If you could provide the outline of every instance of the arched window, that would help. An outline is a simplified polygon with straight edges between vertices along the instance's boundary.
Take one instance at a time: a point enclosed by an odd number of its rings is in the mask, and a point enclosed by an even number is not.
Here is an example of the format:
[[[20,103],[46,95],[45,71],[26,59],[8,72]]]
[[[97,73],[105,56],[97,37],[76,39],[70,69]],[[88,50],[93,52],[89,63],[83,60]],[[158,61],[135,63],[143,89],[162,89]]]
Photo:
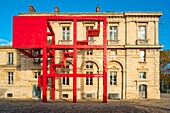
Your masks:
[[[89,61],[87,62],[86,63],[86,68],[88,69],[92,69],[93,67],[93,62]]]

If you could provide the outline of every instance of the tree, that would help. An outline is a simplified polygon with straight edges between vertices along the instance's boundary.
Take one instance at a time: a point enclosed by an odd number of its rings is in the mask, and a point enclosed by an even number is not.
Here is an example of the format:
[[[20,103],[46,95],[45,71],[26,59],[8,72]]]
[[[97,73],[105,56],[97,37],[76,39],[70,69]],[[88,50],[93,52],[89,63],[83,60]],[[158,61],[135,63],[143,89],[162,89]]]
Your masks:
[[[169,90],[170,82],[170,50],[163,50],[165,51],[161,51],[160,56],[160,77],[161,83],[160,81],[161,85],[160,86],[162,87],[160,88],[162,92],[167,91],[168,88]]]

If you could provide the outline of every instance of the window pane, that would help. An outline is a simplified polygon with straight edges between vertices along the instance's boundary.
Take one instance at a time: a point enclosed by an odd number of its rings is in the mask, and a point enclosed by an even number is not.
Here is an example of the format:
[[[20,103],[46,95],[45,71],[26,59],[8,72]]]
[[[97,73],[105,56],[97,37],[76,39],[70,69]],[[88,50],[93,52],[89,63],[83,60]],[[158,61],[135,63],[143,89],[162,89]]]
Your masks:
[[[68,27],[63,27],[62,30],[62,39],[65,40],[70,40],[70,28]]]
[[[90,85],[93,85],[93,79],[94,78],[90,77]]]
[[[140,50],[140,61],[143,62],[145,61],[145,51],[144,50]]]
[[[13,72],[8,72],[8,84],[13,84],[13,80],[14,80],[13,76]]]
[[[146,72],[140,72],[139,74],[139,78],[142,79],[146,79]]]
[[[86,62],[86,68],[93,68],[93,63],[91,62]]]
[[[67,77],[67,85],[69,85],[69,77]]]
[[[65,77],[63,77],[63,85],[65,85]]]
[[[13,53],[8,53],[8,65],[13,65]]]
[[[138,29],[138,38],[141,39],[146,39],[146,27],[144,26],[139,26]]]
[[[110,74],[110,85],[117,85],[117,72],[111,71]]]
[[[118,38],[118,33],[117,26],[110,26],[110,40],[117,40]]]
[[[86,85],[89,85],[89,79],[90,78],[86,77]]]

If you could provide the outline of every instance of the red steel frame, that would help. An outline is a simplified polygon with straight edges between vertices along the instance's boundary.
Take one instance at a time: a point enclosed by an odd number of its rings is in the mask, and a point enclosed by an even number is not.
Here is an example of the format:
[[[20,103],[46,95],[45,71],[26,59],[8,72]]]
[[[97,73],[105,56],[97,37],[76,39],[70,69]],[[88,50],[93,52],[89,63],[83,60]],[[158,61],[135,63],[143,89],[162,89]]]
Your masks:
[[[43,88],[42,89],[42,102],[47,102],[47,78],[51,78],[52,79],[51,90],[51,99],[54,100],[55,98],[55,77],[73,77],[73,102],[76,103],[77,101],[77,77],[103,77],[103,102],[107,104],[107,17],[103,16],[15,16],[14,19],[13,43],[13,47],[19,49],[24,54],[30,57],[35,58],[41,58],[42,56],[42,67],[43,73],[38,78],[38,85]],[[103,51],[103,74],[77,74],[77,50],[79,50],[80,49],[102,49]],[[42,29],[42,33],[47,35],[42,35],[43,37],[43,41],[36,45],[36,44],[31,46],[29,45],[16,45],[19,44],[17,37],[18,32],[15,31],[15,27],[17,30],[17,25],[20,25],[18,20],[17,22],[17,18],[22,19],[27,19],[27,21],[33,21],[38,18],[39,19],[40,19],[42,23],[46,21],[46,26],[42,26],[44,27],[38,29]],[[73,23],[73,45],[69,45],[55,44],[55,33],[49,21],[72,21]],[[93,21],[98,22],[98,26],[97,29],[88,29],[86,32],[86,40],[81,41],[77,41],[77,22],[79,22],[80,21]],[[61,67],[65,66],[66,62],[66,58],[73,58],[73,74],[58,74],[54,71],[56,67]],[[91,36],[99,36],[100,30],[100,24],[103,23],[103,45],[88,45],[88,37]],[[62,55],[62,59],[63,61],[59,64],[55,64],[55,50],[60,50],[62,49],[71,49],[74,51],[72,52],[63,52]],[[33,48],[38,48],[42,49],[42,55],[32,55],[32,49],[35,49]],[[47,73],[47,68],[48,64],[46,59],[51,58],[50,71],[50,73]],[[47,36],[52,36],[52,42],[51,44],[47,44]],[[30,50],[28,51],[27,51],[21,48],[26,48]],[[50,32],[47,32],[47,28],[48,28]]]

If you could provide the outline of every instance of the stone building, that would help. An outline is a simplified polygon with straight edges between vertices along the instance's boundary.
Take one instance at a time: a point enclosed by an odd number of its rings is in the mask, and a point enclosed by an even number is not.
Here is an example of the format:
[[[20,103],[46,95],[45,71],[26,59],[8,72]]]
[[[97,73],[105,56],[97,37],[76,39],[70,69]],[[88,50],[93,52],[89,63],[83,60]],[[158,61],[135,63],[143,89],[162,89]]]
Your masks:
[[[65,16],[69,15],[84,16],[86,15],[91,16],[107,16],[107,69],[108,99],[137,99],[141,98],[156,99],[160,98],[159,81],[159,54],[162,47],[159,43],[158,29],[158,25],[159,19],[162,14],[161,12],[100,12],[100,9],[97,9],[95,13],[60,13],[58,8],[55,13],[40,13],[33,11],[29,13],[19,13],[19,16],[49,16],[60,15]],[[41,98],[41,88],[37,86],[38,77],[41,73],[41,59],[37,58],[29,58],[20,52],[20,51],[9,46],[0,46],[0,98]],[[103,58],[102,60],[103,54],[102,50],[87,50],[79,50],[77,57],[77,73],[97,73],[101,74],[103,71]],[[102,99],[103,97],[103,78],[87,78],[77,78],[77,99],[89,98]],[[54,22],[50,22],[53,28],[57,32],[57,36],[54,41],[59,44],[73,44],[73,23],[69,21],[65,22],[59,21]],[[55,79],[56,83],[55,90],[55,95],[56,99],[60,98],[68,99],[72,99],[73,81],[71,77],[59,77]],[[78,40],[83,40],[86,36],[86,29],[97,28],[97,22],[89,21],[88,22],[84,21],[85,22],[78,22],[77,25],[78,32],[77,36]],[[72,73],[72,59],[68,59],[66,64],[66,68],[58,69],[56,71],[64,73]],[[102,33],[97,37],[89,37],[89,45],[97,45],[103,43],[101,39],[102,37]],[[62,50],[56,50],[56,62],[61,62],[61,58]],[[50,85],[51,79],[48,79],[48,99],[50,99]],[[33,50],[34,54],[38,54],[42,52],[39,50]],[[65,51],[73,51],[71,50],[64,50]],[[49,41],[50,43],[50,36]]]

